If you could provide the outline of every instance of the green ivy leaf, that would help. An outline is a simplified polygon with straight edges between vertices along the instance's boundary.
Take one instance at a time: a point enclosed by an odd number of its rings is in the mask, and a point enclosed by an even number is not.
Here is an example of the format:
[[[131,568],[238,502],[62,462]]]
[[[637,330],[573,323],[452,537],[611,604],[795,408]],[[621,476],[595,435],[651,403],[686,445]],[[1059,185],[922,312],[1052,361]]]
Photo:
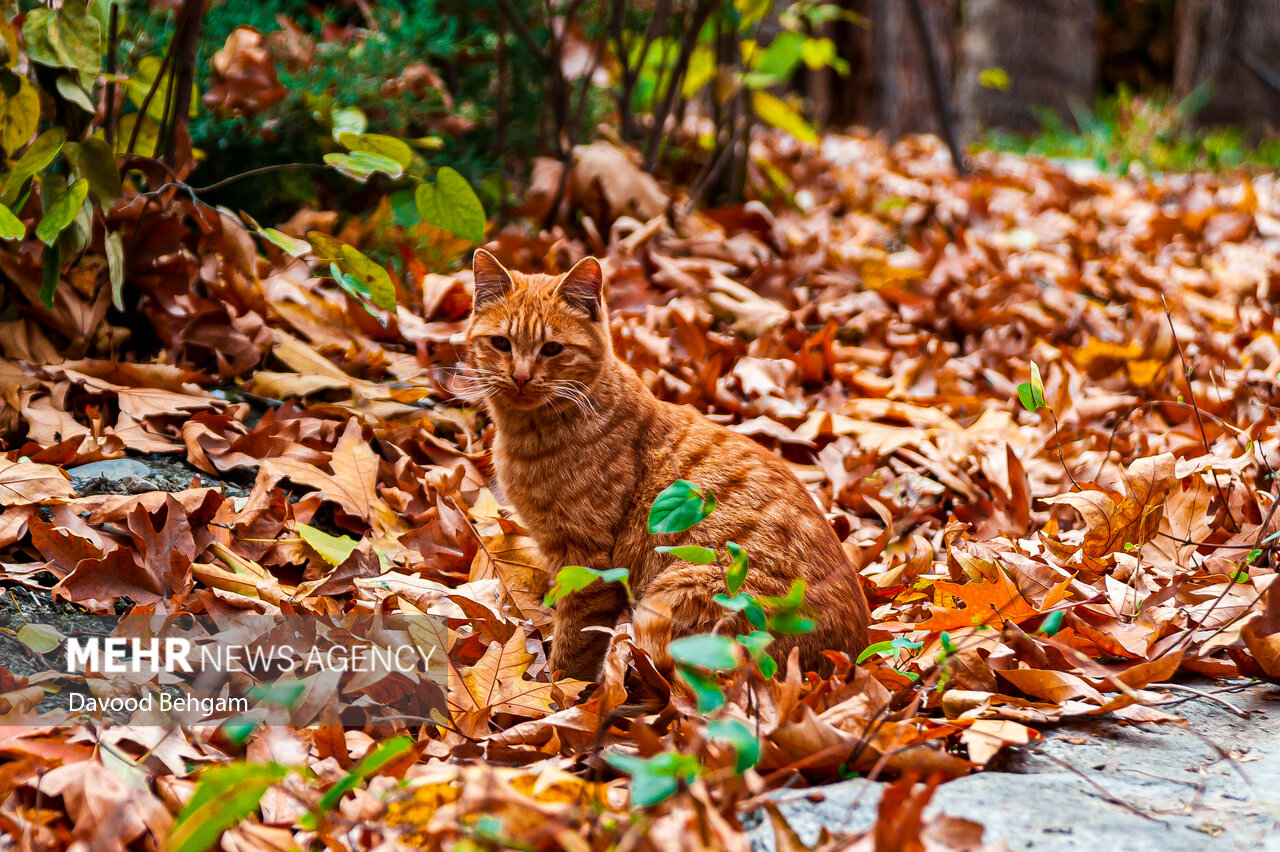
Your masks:
[[[486,225],[485,212],[478,198],[466,180],[455,170],[446,166],[437,171],[434,184],[422,183],[416,188],[415,199],[421,217],[430,224],[473,242],[483,242]]]
[[[126,93],[131,103],[140,110],[161,71],[163,60],[157,56],[147,56],[140,59],[136,71],[129,77],[126,87]],[[165,71],[164,76],[147,107],[146,118],[158,123],[163,122],[165,118],[166,105],[169,99],[169,91],[173,85],[173,73],[171,69]],[[197,85],[193,82],[188,117],[197,117],[200,100]],[[140,143],[149,134],[145,127],[139,136]],[[146,150],[148,146],[140,144],[139,150]],[[122,117],[121,135],[125,136]]]
[[[344,795],[357,787],[361,782],[374,775],[388,764],[408,751],[414,746],[414,740],[407,736],[397,736],[381,744],[367,755],[329,790],[323,795],[314,811],[304,815],[301,821],[301,828],[313,831],[316,827],[315,813],[327,814],[336,808]]]
[[[84,0],[65,0],[57,11],[41,8],[33,9],[24,20],[23,32],[30,58],[38,63],[55,67],[64,67],[95,74],[100,70],[103,56],[101,32],[97,20],[89,15]]]
[[[332,135],[334,141],[340,141],[342,136],[349,133],[358,136],[364,133],[368,126],[368,119],[363,111],[355,107],[348,107],[335,110],[331,113]]]
[[[25,237],[26,231],[25,225],[5,204],[0,204],[0,239],[9,240],[19,239]]]
[[[378,155],[394,161],[403,167],[408,167],[412,161],[413,155],[412,149],[404,141],[388,135],[367,133],[357,134],[349,132],[343,132],[338,141],[353,152],[366,152]]]
[[[47,167],[56,157],[65,144],[65,130],[59,126],[42,132],[23,153],[5,178],[0,201],[6,204],[12,204],[17,198],[27,180]]]
[[[306,524],[296,524],[300,536],[305,543],[331,565],[336,567],[345,561],[359,544],[358,540],[343,536],[333,536]]]
[[[752,107],[756,115],[762,120],[794,136],[799,140],[813,144],[817,143],[818,137],[812,126],[791,106],[781,99],[765,91],[753,91],[751,95]]]
[[[375,305],[386,310],[394,310],[396,305],[396,291],[388,273],[384,268],[350,245],[342,245],[339,262],[345,272],[356,278],[367,292]]]
[[[598,570],[583,566],[565,566],[557,572],[552,588],[544,596],[544,605],[551,606],[568,595],[586,588],[596,581],[609,582],[625,582],[629,574],[627,568],[617,568]]]
[[[89,93],[84,90],[72,75],[65,74],[58,77],[55,82],[55,87],[60,95],[66,100],[92,115],[96,112],[96,106],[93,102]]]
[[[734,639],[724,635],[708,634],[700,634],[671,641],[668,649],[671,656],[676,662],[690,666],[698,666],[717,671],[727,671],[736,668],[738,664],[736,650],[738,646]]]
[[[108,210],[121,195],[122,185],[114,154],[110,146],[102,138],[92,137],[82,143],[66,145],[67,155],[76,173],[82,178],[88,181],[90,191],[94,199],[104,210]]]
[[[677,669],[681,677],[688,685],[694,694],[698,712],[705,714],[713,713],[723,707],[726,701],[725,695],[716,678],[713,674],[703,672],[690,666],[678,665]]]
[[[680,559],[695,564],[710,564],[716,562],[716,554],[714,550],[702,546],[692,545],[684,546],[658,546],[654,550],[664,553],[670,553]]]
[[[736,756],[735,772],[740,775],[758,762],[761,755],[761,744],[750,727],[739,719],[724,719],[710,721],[707,726],[708,739],[726,741],[734,748]]]
[[[37,237],[47,245],[52,245],[60,234],[75,220],[88,195],[90,183],[86,180],[79,180],[72,184],[62,193],[56,196],[48,206],[35,231]]]
[[[614,753],[605,755],[605,762],[615,769],[630,776],[632,780],[631,803],[633,807],[646,807],[658,804],[676,793],[681,783],[690,784],[696,779],[701,766],[696,755],[681,754],[674,752],[665,752],[646,759],[623,753]]]
[[[726,549],[730,552],[731,562],[726,571],[726,581],[728,590],[731,595],[737,594],[748,574],[749,566],[748,552],[741,546],[731,541],[726,543]]]
[[[346,176],[363,183],[376,173],[384,173],[393,179],[399,179],[403,174],[403,168],[400,163],[388,157],[368,151],[356,151],[349,154],[330,153],[323,156],[324,162]]]
[[[26,78],[4,68],[0,73],[0,146],[7,152],[15,152],[27,142],[35,131],[40,117],[39,93]]]
[[[275,764],[232,763],[208,768],[201,772],[191,799],[178,815],[165,847],[168,852],[204,852],[215,844],[223,831],[236,825],[242,820],[256,812],[261,798],[270,787],[283,780],[290,770],[286,767]]]
[[[677,480],[659,494],[651,507],[648,523],[650,533],[656,534],[682,532],[692,527],[710,515],[716,506],[714,495],[709,492],[704,493],[699,487],[686,480]]]

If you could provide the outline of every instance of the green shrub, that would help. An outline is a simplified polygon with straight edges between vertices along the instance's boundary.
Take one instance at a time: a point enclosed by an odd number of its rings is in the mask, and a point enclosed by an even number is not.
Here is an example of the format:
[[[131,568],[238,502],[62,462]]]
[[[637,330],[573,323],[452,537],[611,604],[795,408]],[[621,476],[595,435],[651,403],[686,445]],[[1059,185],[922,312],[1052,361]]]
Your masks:
[[[1141,97],[1122,85],[1116,95],[1100,98],[1092,111],[1084,108],[1073,111],[1077,129],[1051,110],[1040,110],[1041,129],[1036,136],[991,132],[980,145],[994,150],[1059,159],[1091,160],[1103,171],[1125,174],[1135,162],[1150,172],[1176,172],[1253,167],[1273,169],[1280,166],[1280,139],[1270,139],[1251,147],[1243,131],[1237,128],[1198,128],[1191,119],[1207,100],[1208,88],[1201,87],[1179,102],[1165,93]]]

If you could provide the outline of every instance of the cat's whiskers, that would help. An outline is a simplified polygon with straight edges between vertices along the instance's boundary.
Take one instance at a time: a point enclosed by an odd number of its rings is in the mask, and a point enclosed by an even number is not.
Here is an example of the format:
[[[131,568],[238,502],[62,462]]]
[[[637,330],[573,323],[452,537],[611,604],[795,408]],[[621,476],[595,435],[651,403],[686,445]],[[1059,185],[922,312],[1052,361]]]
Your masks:
[[[585,392],[587,386],[583,383],[575,380],[550,380],[549,385],[555,398],[566,400],[575,404],[584,416],[588,415],[599,416],[590,398]],[[577,384],[581,389],[572,386]]]

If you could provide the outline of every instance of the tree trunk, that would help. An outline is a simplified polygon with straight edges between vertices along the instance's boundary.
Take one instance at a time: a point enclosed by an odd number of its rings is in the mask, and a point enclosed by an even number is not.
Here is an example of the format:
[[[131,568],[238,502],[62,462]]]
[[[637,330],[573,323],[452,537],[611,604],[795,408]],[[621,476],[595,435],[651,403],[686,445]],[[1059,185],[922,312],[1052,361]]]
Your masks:
[[[1097,77],[1097,54],[1094,35],[1097,0],[965,0],[956,85],[956,97],[962,139],[975,141],[985,129],[996,127],[1016,132],[1034,132],[1039,127],[1034,107],[1046,107],[1069,119],[1072,106],[1092,106]],[[1007,89],[992,84],[998,75],[990,72],[985,86],[982,72],[998,68],[1007,74]]]
[[[1255,138],[1280,128],[1280,0],[1181,0],[1176,9],[1174,92],[1177,98],[1186,98],[1203,85],[1207,101],[1197,116],[1197,122],[1208,125],[1244,125]]]

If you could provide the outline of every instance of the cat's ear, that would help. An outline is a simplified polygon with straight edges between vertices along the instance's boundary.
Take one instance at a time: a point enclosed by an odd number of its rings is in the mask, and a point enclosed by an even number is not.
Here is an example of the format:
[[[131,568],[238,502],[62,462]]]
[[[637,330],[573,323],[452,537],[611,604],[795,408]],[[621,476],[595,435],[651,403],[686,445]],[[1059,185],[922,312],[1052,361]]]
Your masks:
[[[475,284],[473,306],[473,311],[491,302],[501,300],[514,289],[514,283],[509,273],[493,255],[484,249],[476,249],[473,260],[473,268]]]
[[[556,291],[570,306],[583,311],[594,321],[600,318],[602,306],[603,271],[598,260],[593,257],[586,257],[578,262],[562,279]]]

